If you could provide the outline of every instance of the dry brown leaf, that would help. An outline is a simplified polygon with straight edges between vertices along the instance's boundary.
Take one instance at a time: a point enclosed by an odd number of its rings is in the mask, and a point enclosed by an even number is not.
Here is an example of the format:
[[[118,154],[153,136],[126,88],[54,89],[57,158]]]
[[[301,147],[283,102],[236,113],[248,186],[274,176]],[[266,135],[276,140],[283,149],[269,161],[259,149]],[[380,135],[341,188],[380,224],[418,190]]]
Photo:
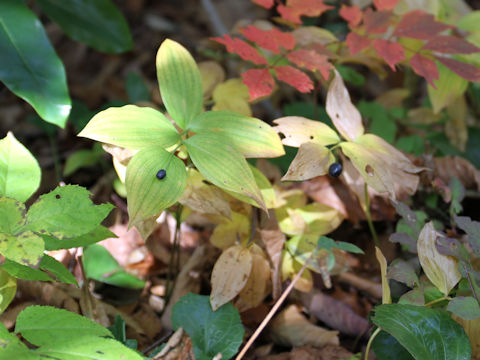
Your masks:
[[[336,69],[334,71],[335,75],[328,89],[326,103],[326,110],[329,116],[332,120],[337,130],[348,140],[353,141],[364,133],[364,129],[360,113],[352,103],[348,92],[341,76]]]
[[[420,108],[415,108],[408,111],[407,118],[408,121],[417,124],[421,124],[426,125],[436,123],[443,119],[443,114],[439,113],[433,113],[433,109],[425,107],[418,107]]]
[[[252,269],[252,255],[250,250],[240,245],[234,245],[224,251],[218,259],[213,269],[211,279],[212,289],[210,297],[210,301],[213,311],[217,310],[218,308],[231,300],[240,293],[246,284]]]
[[[327,174],[330,165],[335,162],[335,158],[329,149],[324,146],[314,142],[306,142],[301,145],[295,157],[291,163],[286,174],[282,177],[281,181],[296,181],[307,180],[319,176]]]
[[[259,359],[266,360],[343,360],[352,358],[355,355],[340,346],[332,345],[327,345],[319,349],[312,346],[307,345],[294,348],[291,352],[287,352],[279,354],[266,356],[264,357],[259,357]]]
[[[380,265],[381,276],[382,286],[382,304],[392,304],[390,288],[387,277],[387,262],[385,257],[379,248],[376,245],[375,250],[375,255]]]
[[[380,104],[386,108],[402,107],[404,101],[410,94],[410,90],[403,88],[395,88],[386,91],[376,98],[375,102]]]
[[[466,320],[458,317],[452,314],[452,318],[457,322],[464,328],[465,332],[469,338],[472,349],[472,356],[471,360],[480,360],[480,318],[472,320]]]
[[[451,144],[464,153],[468,139],[468,131],[466,121],[468,111],[466,102],[464,96],[461,96],[454,101],[454,102],[447,106],[447,112],[449,116],[449,119],[446,124],[445,129],[446,134],[449,139]]]
[[[310,142],[315,142],[325,146],[335,144],[340,140],[337,133],[327,125],[319,121],[312,120],[298,116],[288,116],[277,119],[272,122],[278,125],[273,128],[279,133],[284,135],[282,142],[285,146],[300,147],[303,143]]]
[[[285,346],[293,346],[312,345],[317,347],[321,347],[328,344],[339,345],[338,331],[330,331],[310,323],[306,317],[301,314],[296,305],[290,305],[273,319],[269,328],[272,337],[276,343]]]
[[[169,339],[165,346],[158,354],[153,357],[153,360],[195,360],[192,342],[190,338],[181,327],[169,338]]]
[[[202,80],[204,99],[208,99],[211,97],[214,90],[217,85],[223,82],[226,76],[224,69],[215,61],[204,61],[199,63],[198,62],[198,66]]]
[[[423,269],[428,278],[446,297],[451,290],[458,282],[462,277],[458,270],[458,261],[452,257],[440,254],[436,247],[436,241],[439,234],[435,229],[432,220],[429,223],[425,224],[419,236],[417,243],[418,258]]]
[[[447,185],[452,177],[458,177],[465,188],[470,189],[475,188],[480,191],[480,171],[472,164],[467,160],[461,157],[454,157],[451,156],[447,157],[439,157],[433,159],[434,166],[433,173],[433,177],[440,177]]]

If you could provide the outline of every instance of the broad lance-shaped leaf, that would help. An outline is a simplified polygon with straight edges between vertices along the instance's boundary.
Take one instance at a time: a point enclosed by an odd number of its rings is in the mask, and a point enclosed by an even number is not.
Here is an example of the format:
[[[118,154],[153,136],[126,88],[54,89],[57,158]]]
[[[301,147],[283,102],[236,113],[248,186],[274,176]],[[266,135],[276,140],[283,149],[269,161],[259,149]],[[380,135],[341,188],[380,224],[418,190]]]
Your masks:
[[[203,104],[203,90],[200,72],[193,58],[190,54],[183,46],[176,42],[169,39],[166,39],[159,48],[156,59],[157,74],[162,100],[169,114],[179,127],[184,129],[188,126],[192,119],[201,113]]]
[[[8,259],[23,265],[34,267],[38,265],[42,258],[44,250],[44,243],[41,237],[30,231],[25,231],[16,236],[0,233],[0,254]]]
[[[37,190],[41,179],[41,171],[37,161],[33,156],[14,136],[11,132],[8,132],[6,137],[0,140],[0,196],[6,196],[24,202]]]
[[[266,206],[246,160],[238,151],[238,150],[230,145],[229,140],[207,133],[201,132],[187,139],[185,143],[190,157],[197,168],[206,179],[223,189],[239,193],[248,196],[257,202],[258,206],[266,210]]]
[[[70,113],[71,103],[68,93],[65,70],[61,61],[56,54],[47,36],[41,23],[22,1],[12,0],[1,0],[0,5],[0,79],[10,90],[33,106],[40,117],[47,121],[63,128]]]
[[[158,147],[152,147],[141,150],[130,161],[127,167],[126,180],[126,184],[128,203],[128,211],[130,219],[130,226],[159,214],[163,210],[174,204],[182,195],[186,185],[187,175],[184,164],[179,158],[163,149]],[[166,170],[166,175],[162,180],[155,177],[160,169]]]
[[[21,228],[25,222],[24,217],[26,210],[24,204],[20,202],[13,199],[4,197],[0,197],[0,233],[15,234],[17,230]]]
[[[331,145],[338,143],[340,139],[337,133],[327,125],[319,121],[312,120],[298,116],[288,116],[277,119],[272,122],[278,125],[273,128],[279,133],[283,133],[284,137],[281,142],[286,146],[299,147],[306,142],[313,142],[324,146]]]
[[[132,49],[132,37],[125,19],[116,6],[109,0],[65,0],[61,1],[49,0],[39,0],[39,4],[43,12],[53,21],[58,24],[67,35],[73,39],[78,41],[83,42],[99,51],[110,53],[120,53]]]
[[[190,129],[196,132],[207,132],[224,137],[247,158],[265,158],[281,156],[285,154],[280,138],[273,128],[266,123],[258,119],[241,115],[230,111],[207,111],[198,116],[191,122]]]
[[[172,123],[160,112],[152,108],[144,107],[140,107],[133,105],[127,105],[119,108],[112,107],[96,114],[78,135],[98,141],[126,148],[135,149],[142,149],[151,146],[168,147],[178,142],[180,138],[178,133]]]
[[[472,354],[470,342],[461,326],[454,321],[447,312],[440,310],[432,309],[421,306],[398,304],[386,304],[377,306],[374,310],[375,314],[371,319],[379,327],[389,333],[418,360],[436,360],[440,359],[451,360],[469,360]]]

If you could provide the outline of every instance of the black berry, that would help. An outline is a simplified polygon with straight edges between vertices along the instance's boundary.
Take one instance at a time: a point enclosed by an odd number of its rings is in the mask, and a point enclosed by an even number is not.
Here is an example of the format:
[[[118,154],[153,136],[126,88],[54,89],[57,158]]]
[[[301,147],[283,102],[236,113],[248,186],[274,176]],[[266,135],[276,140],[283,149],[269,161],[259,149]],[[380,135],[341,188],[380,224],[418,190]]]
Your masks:
[[[161,180],[165,178],[166,176],[166,170],[162,169],[158,171],[156,175],[157,179]]]
[[[339,163],[332,163],[329,168],[329,174],[330,176],[335,178],[340,176],[342,172],[343,168],[341,164]]]

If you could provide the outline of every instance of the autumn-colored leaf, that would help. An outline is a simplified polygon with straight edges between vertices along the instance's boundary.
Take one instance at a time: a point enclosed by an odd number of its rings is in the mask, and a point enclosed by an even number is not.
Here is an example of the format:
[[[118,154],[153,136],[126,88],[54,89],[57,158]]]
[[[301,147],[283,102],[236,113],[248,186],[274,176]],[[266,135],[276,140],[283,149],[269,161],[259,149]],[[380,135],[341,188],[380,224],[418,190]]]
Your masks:
[[[233,53],[239,55],[243,59],[254,63],[260,65],[268,65],[268,61],[252,46],[246,42],[238,38],[232,38],[228,35],[224,35],[223,39],[222,37],[211,38],[211,39],[226,46],[228,52]]]
[[[396,72],[395,65],[401,61],[405,58],[404,51],[403,47],[399,44],[391,41],[381,39],[377,39],[373,41],[373,46],[377,52],[379,56],[383,58],[394,72],[395,70]]]
[[[374,4],[377,9],[377,10],[381,11],[382,10],[393,10],[397,4],[398,2],[398,0],[374,0]]]
[[[274,89],[275,83],[274,79],[270,73],[268,69],[251,69],[241,74],[244,84],[248,86],[250,97],[249,101],[253,101],[259,98],[270,95]]]
[[[284,135],[282,142],[284,145],[294,147],[299,147],[304,143],[311,141],[325,146],[338,143],[340,139],[337,133],[327,125],[324,123],[297,116],[289,116],[277,119],[272,122],[278,125],[273,128],[278,132]]]
[[[254,3],[267,9],[268,9],[272,8],[274,4],[274,0],[252,0]]]
[[[261,248],[254,243],[250,250],[252,255],[252,268],[247,282],[242,290],[239,294],[239,296],[243,301],[250,308],[257,306],[261,303],[267,294],[269,281],[271,276],[270,266],[265,254]]]
[[[428,40],[432,38],[442,31],[452,28],[451,26],[435,21],[434,16],[421,10],[414,10],[405,14],[395,30],[394,35],[424,40]]]
[[[313,90],[313,83],[311,79],[307,75],[301,71],[291,66],[278,66],[273,69],[275,70],[277,79],[282,81],[294,87],[299,91],[303,93],[307,93]]]
[[[260,47],[264,49],[269,50],[276,54],[280,52],[280,46],[287,50],[292,50],[295,46],[295,39],[292,34],[287,32],[283,32],[276,28],[273,28],[269,30],[264,30],[259,28],[252,25],[240,29],[240,32],[249,40],[253,42]]]
[[[324,12],[334,7],[324,4],[324,0],[287,0],[286,5],[281,4],[277,6],[277,10],[283,19],[287,20],[295,24],[302,24],[300,16],[316,17],[320,16]]]
[[[435,56],[436,60],[437,60],[458,75],[463,78],[469,81],[476,82],[480,81],[480,68],[476,66],[453,59],[437,56]]]
[[[371,40],[368,38],[360,35],[354,32],[351,32],[347,35],[346,40],[346,44],[349,48],[352,55],[354,55],[359,52],[370,46]]]
[[[428,41],[423,47],[424,50],[428,50],[435,51],[440,53],[449,54],[470,54],[480,52],[480,48],[465,40],[464,39],[452,36],[436,36]]]
[[[364,14],[364,23],[366,30],[368,34],[381,34],[386,31],[390,24],[390,19],[392,15],[392,11],[374,11],[369,7]]]
[[[328,62],[328,57],[325,55],[321,55],[313,50],[309,50],[301,49],[289,53],[287,56],[288,60],[300,67],[303,67],[311,71],[319,71],[325,80],[328,80],[331,68],[333,70],[333,65]]]
[[[422,56],[419,52],[410,59],[410,64],[414,72],[420,76],[424,77],[427,82],[433,87],[435,88],[434,81],[438,79],[439,75],[438,69],[436,63],[428,57]]]
[[[307,180],[319,176],[327,174],[329,166],[335,161],[335,158],[331,152],[324,146],[315,142],[306,142],[300,146],[299,150],[293,161],[292,161],[286,174],[282,179],[282,181],[296,181]]]
[[[385,257],[379,248],[376,245],[375,250],[375,255],[380,265],[380,272],[382,284],[382,304],[391,304],[392,302],[391,297],[391,293],[390,288],[387,277],[387,262]]]
[[[342,5],[339,11],[339,15],[348,22],[350,26],[354,27],[358,25],[361,21],[363,17],[363,13],[357,5],[349,6],[342,4]]]

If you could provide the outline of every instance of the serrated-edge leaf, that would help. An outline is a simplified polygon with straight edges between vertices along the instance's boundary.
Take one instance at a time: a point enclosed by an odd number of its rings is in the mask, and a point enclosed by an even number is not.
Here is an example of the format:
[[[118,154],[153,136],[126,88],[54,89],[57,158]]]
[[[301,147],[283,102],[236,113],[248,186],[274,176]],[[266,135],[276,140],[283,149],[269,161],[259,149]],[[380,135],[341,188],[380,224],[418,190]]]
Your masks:
[[[17,200],[5,197],[0,197],[0,232],[4,233],[13,234],[20,228],[24,225],[24,217],[26,212],[25,205]]]
[[[30,352],[26,345],[22,343],[18,337],[14,334],[9,332],[5,326],[1,321],[0,324],[0,359],[11,359],[34,360],[40,360],[40,357]]]
[[[40,234],[45,243],[45,250],[52,251],[50,250],[68,249],[78,247],[85,247],[94,243],[96,243],[107,238],[116,238],[117,236],[107,228],[101,225],[99,225],[91,231],[85,234],[81,235],[77,237],[66,239],[59,239],[50,235]]]
[[[0,233],[0,254],[6,258],[21,264],[34,267],[38,265],[43,255],[44,249],[44,243],[41,237],[30,231],[25,231],[16,236]]]

